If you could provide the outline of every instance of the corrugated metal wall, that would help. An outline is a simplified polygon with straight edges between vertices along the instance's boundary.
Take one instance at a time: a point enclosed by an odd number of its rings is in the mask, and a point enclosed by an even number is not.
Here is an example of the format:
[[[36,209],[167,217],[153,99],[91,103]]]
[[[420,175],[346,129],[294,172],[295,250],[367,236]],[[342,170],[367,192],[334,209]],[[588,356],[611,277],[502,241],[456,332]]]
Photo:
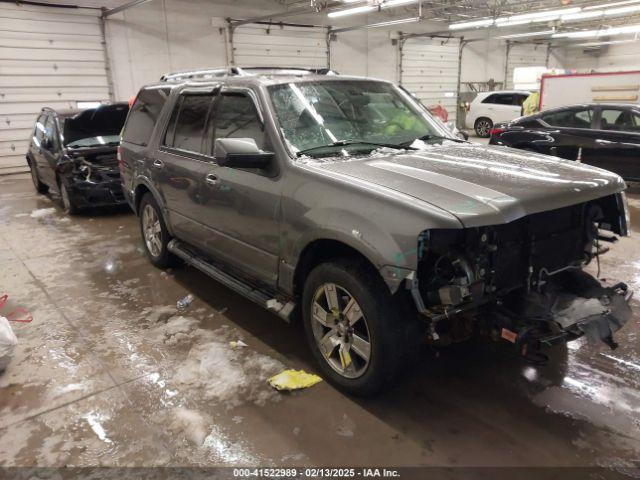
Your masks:
[[[524,44],[520,45],[511,45],[508,51],[506,70],[506,88],[511,90],[514,86],[513,78],[514,68],[520,67],[547,66],[547,61],[548,57],[547,53],[549,48],[547,44]]]
[[[49,7],[0,3],[0,174],[26,171],[25,155],[37,113],[45,106],[56,108],[76,107],[76,101],[102,101],[110,98],[104,41],[99,10]]]
[[[459,39],[448,40],[424,38],[410,38],[405,41],[401,48],[401,65],[400,78],[401,84],[411,92],[418,96],[425,106],[440,105],[447,109],[450,121],[456,121],[459,60]]]
[[[235,66],[266,66],[327,68],[329,64],[329,58],[326,28],[319,27],[257,24],[248,24],[235,29],[233,35],[233,55]]]

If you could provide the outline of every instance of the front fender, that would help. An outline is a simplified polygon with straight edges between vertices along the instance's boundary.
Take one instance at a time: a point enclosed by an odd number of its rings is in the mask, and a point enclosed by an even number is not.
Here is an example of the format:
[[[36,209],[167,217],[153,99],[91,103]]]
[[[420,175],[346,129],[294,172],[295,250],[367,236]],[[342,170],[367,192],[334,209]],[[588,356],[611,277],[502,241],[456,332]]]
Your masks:
[[[296,265],[304,249],[313,242],[319,240],[332,240],[345,244],[362,254],[380,272],[391,291],[395,292],[402,281],[409,273],[417,268],[417,250],[419,229],[413,234],[395,237],[365,217],[348,210],[329,208],[319,208],[309,211],[305,216],[305,220],[316,227],[304,231],[287,249],[284,253],[285,261],[291,265]]]

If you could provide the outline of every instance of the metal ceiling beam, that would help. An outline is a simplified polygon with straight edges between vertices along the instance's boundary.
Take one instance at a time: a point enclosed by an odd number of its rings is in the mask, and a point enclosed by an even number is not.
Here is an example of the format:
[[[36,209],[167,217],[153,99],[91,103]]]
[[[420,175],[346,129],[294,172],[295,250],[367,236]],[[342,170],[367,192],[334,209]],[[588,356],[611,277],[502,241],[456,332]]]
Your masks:
[[[247,24],[259,22],[264,21],[272,20],[276,18],[282,18],[299,15],[312,13],[316,13],[314,9],[310,9],[309,7],[303,7],[285,11],[248,19],[242,20],[230,20],[231,27],[236,28]]]
[[[121,12],[128,9],[148,2],[152,0],[134,0],[114,8],[103,11],[102,17],[105,18]]]

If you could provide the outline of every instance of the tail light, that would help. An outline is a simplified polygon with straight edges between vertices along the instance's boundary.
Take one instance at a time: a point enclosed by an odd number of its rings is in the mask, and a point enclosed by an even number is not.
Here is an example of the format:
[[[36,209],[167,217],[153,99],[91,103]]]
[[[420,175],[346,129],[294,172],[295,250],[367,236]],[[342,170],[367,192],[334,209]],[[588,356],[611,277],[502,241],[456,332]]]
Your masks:
[[[502,133],[506,130],[504,128],[500,128],[497,127],[490,129],[489,133],[491,137],[492,136],[497,135]]]

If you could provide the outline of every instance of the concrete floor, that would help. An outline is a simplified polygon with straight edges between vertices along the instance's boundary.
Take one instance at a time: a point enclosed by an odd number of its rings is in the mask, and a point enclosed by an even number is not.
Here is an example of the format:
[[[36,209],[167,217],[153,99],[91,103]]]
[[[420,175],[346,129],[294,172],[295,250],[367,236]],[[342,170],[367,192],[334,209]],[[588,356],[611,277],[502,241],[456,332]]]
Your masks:
[[[92,212],[69,219],[62,214],[57,200],[35,194],[29,178],[0,178],[0,291],[11,295],[5,313],[20,305],[33,312],[33,323],[13,325],[20,342],[14,360],[0,379],[0,465],[9,466],[325,465],[344,466],[578,466],[633,467],[640,457],[640,313],[616,336],[621,346],[616,352],[581,340],[553,351],[551,364],[535,368],[513,357],[508,350],[471,342],[436,352],[427,350],[398,387],[376,399],[362,400],[346,397],[325,382],[293,394],[275,393],[265,379],[286,367],[314,371],[313,361],[304,343],[300,326],[289,325],[191,268],[181,267],[166,273],[152,267],[143,255],[135,216],[125,210]],[[623,280],[640,291],[640,237],[634,232],[602,260],[604,277]],[[176,312],[176,301],[191,292],[197,299],[185,313]],[[635,225],[640,224],[640,197],[631,197]],[[249,346],[234,350],[228,342],[241,339]]]

